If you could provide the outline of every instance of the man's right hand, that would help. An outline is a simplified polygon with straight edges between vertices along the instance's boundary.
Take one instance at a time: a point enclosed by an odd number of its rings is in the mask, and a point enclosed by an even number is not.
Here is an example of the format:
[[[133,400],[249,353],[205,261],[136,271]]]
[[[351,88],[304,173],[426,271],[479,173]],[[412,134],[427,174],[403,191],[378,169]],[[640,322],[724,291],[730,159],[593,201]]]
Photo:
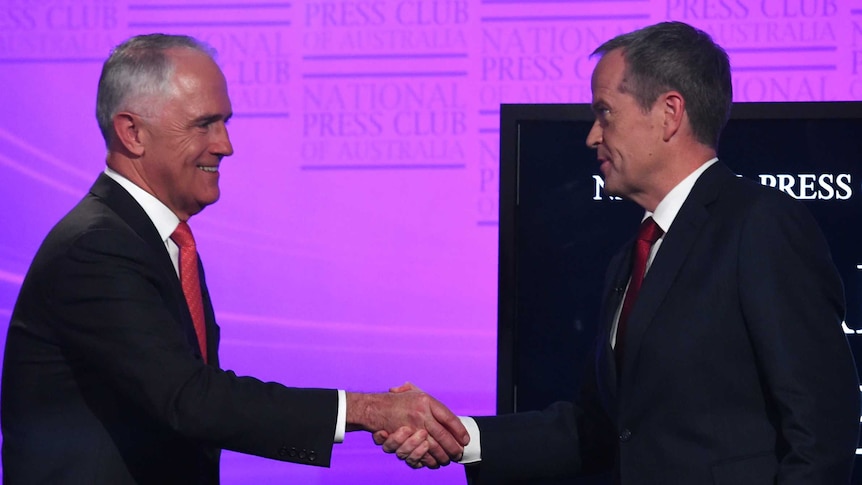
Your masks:
[[[441,403],[410,383],[393,389],[388,393],[369,394],[347,393],[347,431],[366,430],[375,433],[375,443],[382,444],[391,439],[388,449],[416,469],[422,465],[434,468],[447,465],[451,459],[460,459],[463,453],[463,447],[469,443],[470,437],[459,418]],[[422,450],[427,446],[427,451]]]

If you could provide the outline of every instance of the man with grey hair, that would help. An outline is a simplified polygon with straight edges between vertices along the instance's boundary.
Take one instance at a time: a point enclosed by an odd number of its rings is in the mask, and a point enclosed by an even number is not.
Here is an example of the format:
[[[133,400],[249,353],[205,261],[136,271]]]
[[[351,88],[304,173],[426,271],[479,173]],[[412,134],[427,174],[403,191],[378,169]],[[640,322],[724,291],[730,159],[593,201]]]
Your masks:
[[[419,429],[431,437],[424,445],[441,465],[460,455],[469,438],[459,420],[436,400],[423,392],[362,394],[330,389],[300,389],[240,376],[220,368],[218,356],[219,333],[188,219],[219,198],[219,165],[233,151],[226,125],[232,113],[225,80],[208,47],[189,37],[156,34],[134,37],[116,48],[104,65],[98,91],[97,118],[107,145],[107,167],[81,202],[52,229],[38,251],[24,281],[9,326],[2,380],[3,482],[58,484],[217,484],[221,448],[309,465],[329,466],[333,444],[342,440],[346,431]]]
[[[595,50],[601,56],[592,76],[592,106],[596,119],[585,143],[596,150],[606,192],[636,202],[645,212],[638,235],[611,260],[606,279],[598,333],[577,403],[557,402],[543,411],[477,418],[468,426],[473,441],[465,450],[468,478],[474,485],[524,483],[604,472],[620,485],[847,485],[850,481],[859,427],[860,399],[855,365],[842,329],[844,298],[842,284],[821,231],[804,205],[783,193],[735,175],[717,158],[718,138],[728,118],[732,99],[731,70],[727,53],[704,32],[680,22],[664,22],[613,38]],[[376,434],[374,439],[408,462],[432,459],[411,448],[423,440],[403,430],[394,435]]]

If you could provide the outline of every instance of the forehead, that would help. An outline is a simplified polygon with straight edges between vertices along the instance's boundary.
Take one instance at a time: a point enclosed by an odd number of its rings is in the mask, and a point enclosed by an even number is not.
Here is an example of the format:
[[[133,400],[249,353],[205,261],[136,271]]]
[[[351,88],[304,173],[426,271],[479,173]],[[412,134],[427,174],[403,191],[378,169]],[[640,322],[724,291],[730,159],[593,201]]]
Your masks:
[[[593,73],[591,84],[594,98],[598,95],[602,95],[606,96],[614,92],[621,93],[620,87],[622,84],[625,72],[626,64],[621,50],[617,49],[607,53],[600,59]]]
[[[172,100],[185,106],[189,111],[219,113],[227,115],[231,110],[225,77],[215,61],[206,54],[190,49],[176,49],[167,52],[175,66],[171,82],[173,86],[173,95]]]
[[[174,68],[172,83],[179,89],[196,90],[202,87],[217,86],[224,83],[224,77],[219,67],[208,55],[191,49],[172,49],[167,53],[173,64]]]
[[[224,91],[227,95],[227,85],[224,76],[216,63],[206,54],[190,49],[176,49],[167,52],[174,66],[173,76],[171,80],[175,89],[189,93],[193,93],[204,90]]]

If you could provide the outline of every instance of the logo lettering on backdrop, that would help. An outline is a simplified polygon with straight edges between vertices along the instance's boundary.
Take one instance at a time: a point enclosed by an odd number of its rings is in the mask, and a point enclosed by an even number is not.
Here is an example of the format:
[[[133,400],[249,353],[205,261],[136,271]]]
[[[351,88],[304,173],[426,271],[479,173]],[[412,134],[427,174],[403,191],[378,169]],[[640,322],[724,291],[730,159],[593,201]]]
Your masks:
[[[776,101],[823,101],[828,99],[829,85],[829,77],[821,75],[752,75],[737,76],[733,82],[734,100],[751,102],[763,100]]]
[[[833,99],[837,89],[833,73],[842,69],[841,61],[848,58],[838,49],[839,36],[844,30],[844,25],[837,24],[843,13],[837,0],[761,0],[757,1],[723,0],[716,2],[697,2],[693,0],[667,0],[667,18],[704,22],[696,24],[710,33],[717,42],[724,46],[733,59],[735,101],[820,101]]]
[[[263,27],[254,30],[246,29],[233,31],[225,29],[210,29],[196,33],[197,37],[213,46],[218,51],[218,59],[230,87],[231,100],[237,117],[288,118],[291,107],[289,84],[292,77],[292,67],[289,59],[292,54],[289,32],[284,29],[272,29]]]
[[[370,163],[448,162],[465,159],[460,138],[467,134],[465,100],[458,83],[454,81],[437,82],[427,81],[388,80],[384,82],[351,81],[336,82],[324,81],[306,83],[303,89],[303,158],[305,162]]]
[[[799,200],[847,200],[852,196],[851,179],[851,174],[760,174],[759,178],[762,185],[775,187]]]
[[[125,26],[125,12],[112,3],[96,0],[82,1],[62,0],[49,2],[33,0],[13,0],[0,7],[0,60],[25,62],[37,60],[41,62],[101,62],[107,52],[126,35],[118,29]]]
[[[469,62],[466,25],[470,18],[467,0],[435,1],[404,0],[396,2],[316,2],[305,5],[303,44],[305,49],[302,94],[302,126],[301,157],[303,170],[410,169],[462,169],[467,166],[464,139],[467,135],[467,97],[463,80],[468,76]]]
[[[738,0],[720,0],[716,2],[703,2],[696,0],[667,0],[665,14],[666,18],[672,18],[682,20],[723,20],[732,19],[739,20],[748,18],[750,11],[746,1]]]
[[[603,178],[599,175],[593,175],[594,185],[594,191],[593,200],[603,200],[604,196],[604,182]],[[618,197],[609,195],[606,197],[610,200],[618,201],[623,200],[621,197]]]

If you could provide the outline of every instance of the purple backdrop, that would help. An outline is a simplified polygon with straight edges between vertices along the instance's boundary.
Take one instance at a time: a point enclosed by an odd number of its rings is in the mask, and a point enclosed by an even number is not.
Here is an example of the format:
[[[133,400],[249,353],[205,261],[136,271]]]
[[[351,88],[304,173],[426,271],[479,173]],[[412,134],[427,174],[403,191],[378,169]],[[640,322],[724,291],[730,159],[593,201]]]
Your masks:
[[[5,331],[19,287],[34,252],[49,228],[81,197],[104,165],[104,149],[94,117],[95,91],[101,64],[112,46],[131,35],[156,31],[191,34],[215,46],[229,83],[236,118],[229,125],[236,153],[222,165],[222,200],[192,220],[222,331],[222,364],[238,372],[291,385],[379,391],[410,379],[462,414],[492,414],[495,400],[498,120],[500,103],[589,102],[590,51],[611,36],[666,19],[684,20],[710,32],[732,55],[736,101],[813,101],[862,99],[862,0],[605,0],[601,1],[429,0],[287,2],[222,0],[3,0],[0,4],[0,222],[0,335]],[[223,483],[465,483],[460,466],[414,472],[373,446],[367,433],[352,433],[335,451],[331,470],[224,453]]]

